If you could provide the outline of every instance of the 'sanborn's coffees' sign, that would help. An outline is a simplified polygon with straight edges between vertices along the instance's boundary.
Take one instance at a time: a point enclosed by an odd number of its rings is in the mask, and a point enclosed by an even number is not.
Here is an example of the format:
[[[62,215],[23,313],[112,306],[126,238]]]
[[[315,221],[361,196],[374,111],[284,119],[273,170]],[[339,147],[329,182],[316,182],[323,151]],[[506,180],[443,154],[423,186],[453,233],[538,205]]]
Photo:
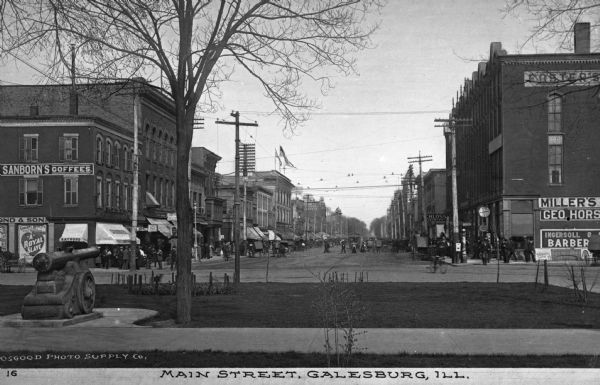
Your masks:
[[[74,163],[70,164],[58,163],[28,163],[26,164],[0,164],[0,176],[25,176],[48,175],[94,175],[94,163]]]

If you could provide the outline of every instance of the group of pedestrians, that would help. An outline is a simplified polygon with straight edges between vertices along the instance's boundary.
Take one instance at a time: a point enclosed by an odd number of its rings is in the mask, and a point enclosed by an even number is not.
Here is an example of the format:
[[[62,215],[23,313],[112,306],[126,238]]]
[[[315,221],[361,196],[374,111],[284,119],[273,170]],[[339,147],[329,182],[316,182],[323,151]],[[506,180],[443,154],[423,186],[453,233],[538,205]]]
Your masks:
[[[135,248],[137,251],[135,258],[137,269],[144,267],[148,269],[155,268],[162,269],[168,265],[172,271],[176,266],[177,254],[176,247],[172,247],[167,249],[150,244]],[[106,269],[111,268],[117,268],[126,270],[130,268],[130,262],[133,250],[130,246],[101,246],[100,253],[101,267]]]

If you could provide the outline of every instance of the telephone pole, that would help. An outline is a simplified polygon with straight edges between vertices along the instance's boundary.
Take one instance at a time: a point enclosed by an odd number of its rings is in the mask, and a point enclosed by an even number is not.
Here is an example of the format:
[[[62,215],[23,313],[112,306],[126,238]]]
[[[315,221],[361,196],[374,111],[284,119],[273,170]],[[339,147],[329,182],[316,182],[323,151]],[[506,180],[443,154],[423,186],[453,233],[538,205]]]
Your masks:
[[[432,161],[432,156],[428,155],[422,156],[420,150],[418,157],[406,157],[409,159],[409,163],[419,163],[420,187],[420,196],[422,216],[421,230],[422,234],[427,234],[426,217],[425,207],[424,192],[424,183],[422,171],[422,163],[425,162]]]
[[[235,266],[234,275],[234,283],[240,283],[240,255],[239,251],[240,241],[239,206],[240,204],[239,199],[239,192],[240,156],[239,152],[240,148],[239,129],[240,126],[250,126],[257,127],[259,123],[240,123],[239,118],[239,111],[235,111],[230,114],[236,120],[232,122],[217,120],[215,124],[235,125],[235,177],[234,200],[234,214],[233,225]]]
[[[470,124],[472,119],[458,119],[452,117],[448,119],[435,119],[434,122],[439,122],[443,123],[434,127],[443,127],[446,140],[450,135],[451,145],[451,157],[452,199],[453,221],[453,232],[452,243],[453,241],[452,254],[454,263],[458,262],[458,257],[456,251],[456,243],[460,241],[459,233],[457,193],[457,181],[456,158],[456,132],[455,128],[457,123]],[[464,256],[464,253],[461,249],[461,252]]]

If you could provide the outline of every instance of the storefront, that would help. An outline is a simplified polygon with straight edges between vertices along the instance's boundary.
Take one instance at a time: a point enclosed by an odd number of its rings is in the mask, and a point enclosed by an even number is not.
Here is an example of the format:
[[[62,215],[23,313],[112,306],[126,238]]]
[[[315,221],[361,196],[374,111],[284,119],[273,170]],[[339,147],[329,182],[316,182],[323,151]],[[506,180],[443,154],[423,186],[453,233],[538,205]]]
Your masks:
[[[20,258],[25,259],[27,263],[31,263],[36,255],[41,252],[46,252],[53,249],[52,238],[48,233],[53,232],[53,227],[45,217],[2,217],[0,220],[0,246],[3,250],[7,250],[15,254]]]

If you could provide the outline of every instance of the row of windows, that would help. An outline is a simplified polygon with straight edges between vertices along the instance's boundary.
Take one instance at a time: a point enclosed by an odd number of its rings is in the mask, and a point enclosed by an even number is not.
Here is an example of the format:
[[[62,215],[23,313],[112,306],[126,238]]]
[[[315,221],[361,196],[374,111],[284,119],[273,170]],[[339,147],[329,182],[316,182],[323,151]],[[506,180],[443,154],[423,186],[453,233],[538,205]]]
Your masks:
[[[28,177],[19,179],[19,205],[24,206],[38,206],[42,205],[44,201],[43,195],[43,179],[38,177]],[[79,204],[78,195],[78,177],[63,177],[63,203],[67,206],[75,206]]]
[[[39,134],[26,134],[19,138],[19,160],[25,162],[39,162]],[[71,134],[65,133],[59,139],[58,145],[59,151],[59,161],[77,161],[79,153],[78,149],[79,141],[78,134]]]
[[[127,179],[121,183],[120,179],[113,180],[110,176],[104,177],[101,174],[96,176],[96,205],[98,209],[104,207],[110,209],[129,211],[132,207],[133,187]]]
[[[175,207],[175,182],[147,174],[146,177],[146,191],[151,192],[159,203],[163,206],[168,207]]]
[[[176,161],[176,151],[174,148],[175,144],[173,136],[169,137],[168,134],[156,129],[155,127],[151,130],[149,125],[146,125],[145,140],[145,151],[146,159],[151,160],[160,164],[171,167],[175,167]]]
[[[96,139],[96,163],[118,169],[120,168],[126,171],[133,171],[133,165],[134,153],[133,148],[129,149],[126,144],[121,147],[121,144],[117,141],[113,142],[110,138],[104,139],[99,135]]]

